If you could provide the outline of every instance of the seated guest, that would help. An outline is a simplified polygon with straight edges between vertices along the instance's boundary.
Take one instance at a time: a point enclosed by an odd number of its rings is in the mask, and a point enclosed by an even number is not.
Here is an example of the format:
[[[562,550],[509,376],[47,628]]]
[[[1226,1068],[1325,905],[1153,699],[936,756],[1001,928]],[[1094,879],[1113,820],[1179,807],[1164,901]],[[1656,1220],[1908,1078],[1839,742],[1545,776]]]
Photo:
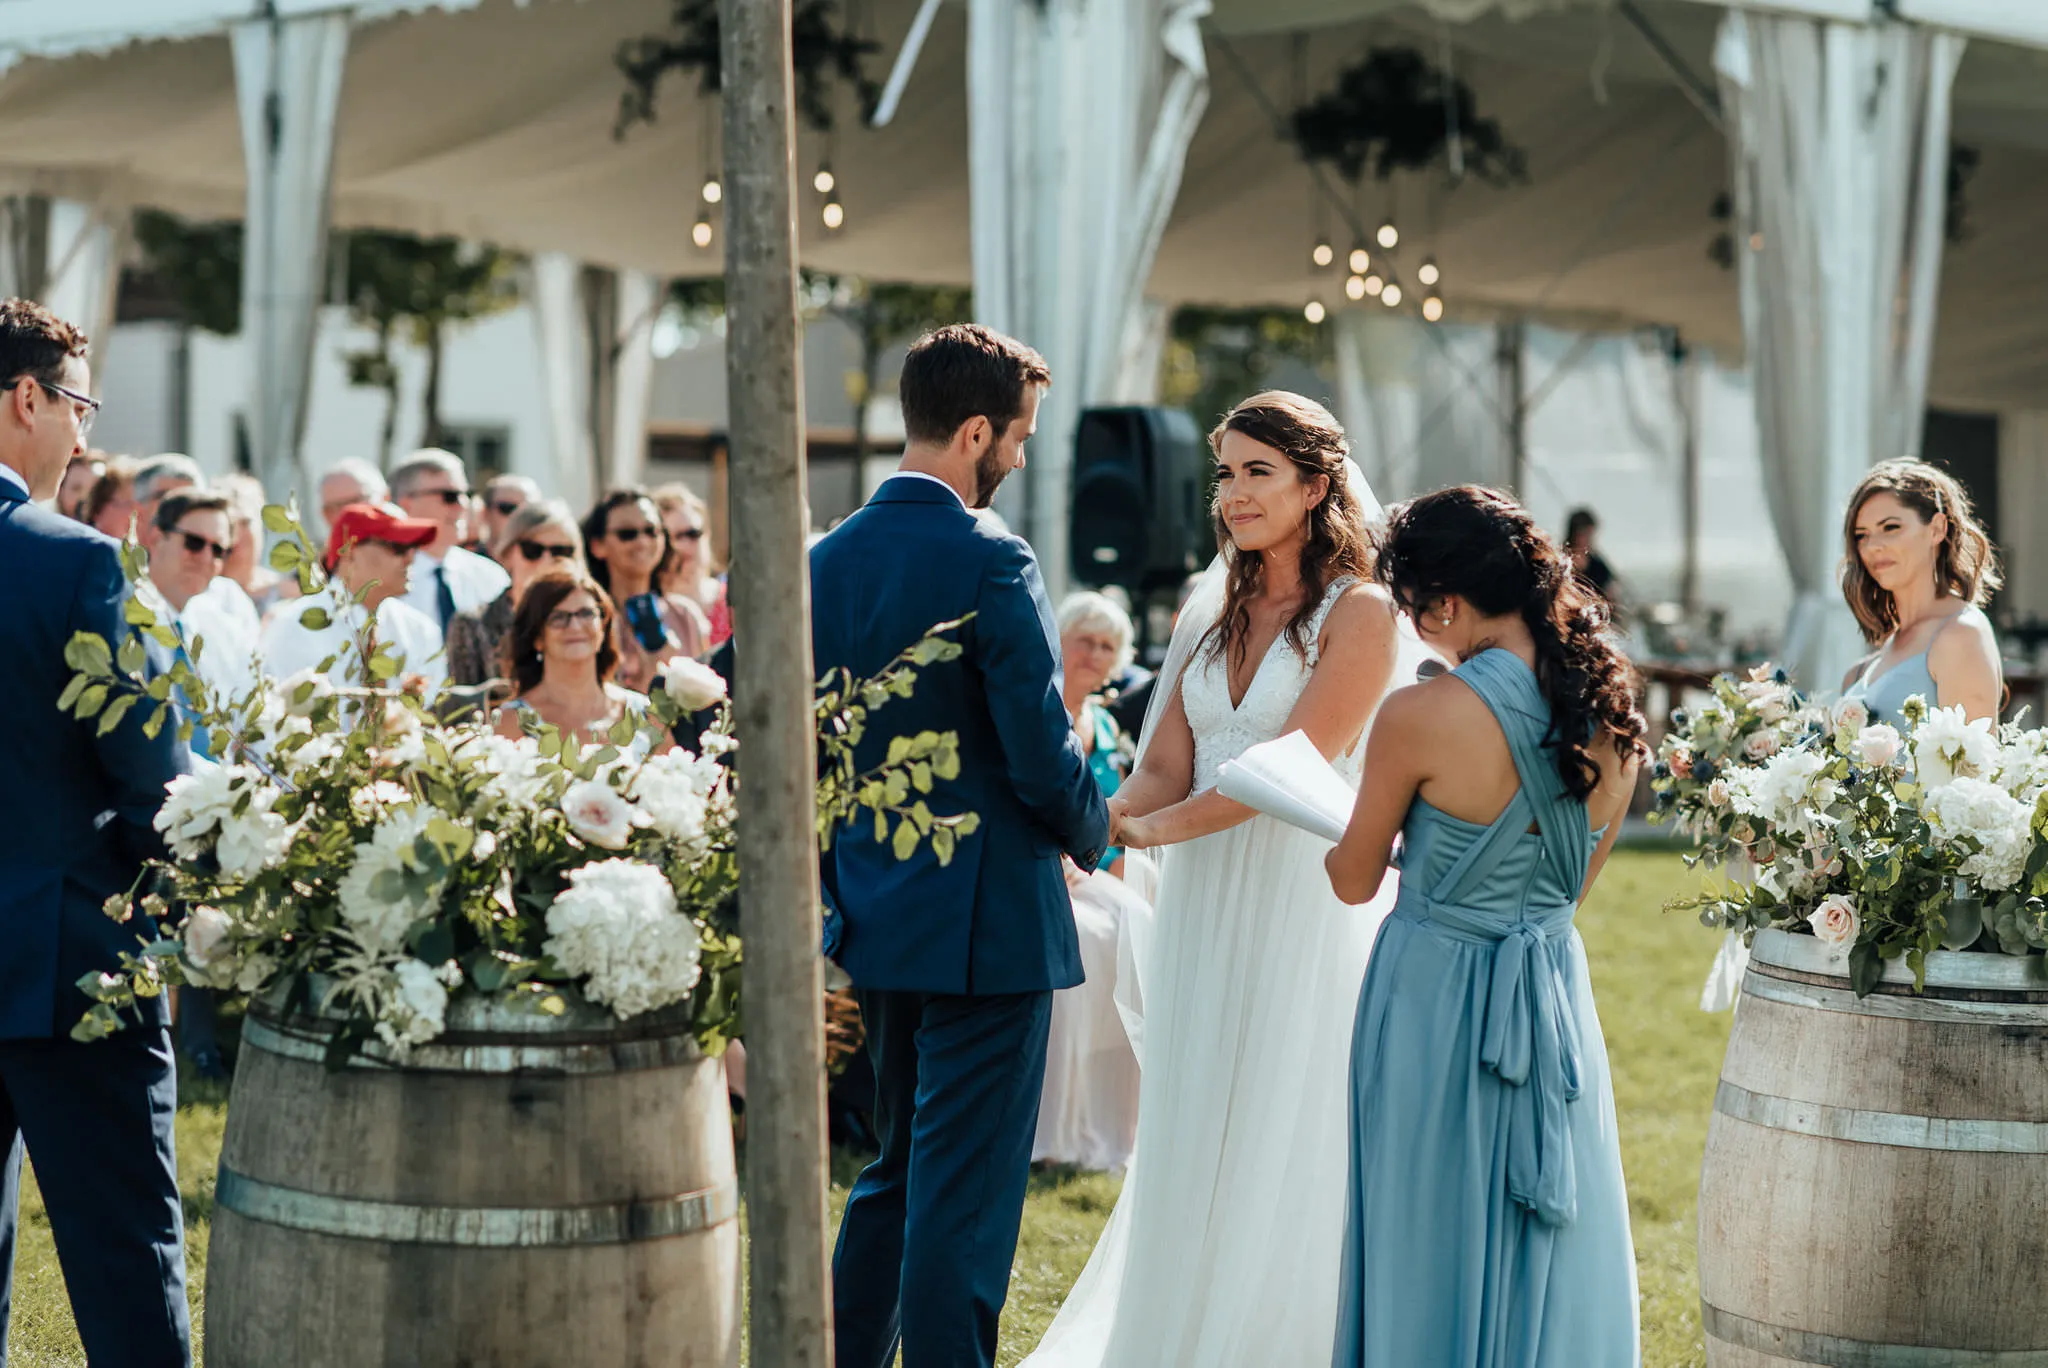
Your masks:
[[[1054,992],[1033,1160],[1114,1172],[1127,1165],[1136,1141],[1139,1066],[1116,1002],[1119,946],[1127,917],[1149,915],[1149,906],[1123,878],[1125,855],[1113,848],[1106,852],[1096,874],[1083,874],[1070,864],[1068,879],[1085,978],[1082,985]],[[1131,661],[1134,634],[1130,618],[1118,604],[1101,594],[1084,592],[1069,596],[1058,610],[1064,698],[1091,770],[1106,799],[1115,793],[1128,772],[1130,756],[1121,732],[1097,692]]]
[[[510,575],[510,588],[487,605],[458,613],[451,621],[447,636],[448,677],[452,686],[471,687],[506,677],[504,648],[513,623],[514,611],[527,585],[545,571],[561,565],[581,565],[582,545],[576,522],[567,505],[557,500],[536,500],[522,504],[505,520],[500,541],[493,548],[494,556]]]
[[[81,509],[81,520],[106,535],[125,540],[132,534],[135,511],[134,487],[135,463],[129,458],[117,456],[107,459],[100,477],[94,484]]]
[[[224,612],[207,594],[229,552],[231,513],[228,496],[219,492],[179,490],[158,501],[155,516],[156,536],[148,558],[148,584],[162,623],[177,633],[181,643],[173,649],[151,641],[150,648],[159,670],[182,658],[200,678],[217,706],[243,697],[255,683],[256,634],[232,615]],[[201,729],[196,729],[189,744],[193,756],[223,760]],[[195,705],[181,696],[174,701],[188,711]]]
[[[672,551],[653,497],[638,488],[609,493],[584,521],[583,532],[591,576],[607,593],[618,609],[613,628],[621,685],[644,692],[651,687],[662,663],[680,656],[698,656],[705,650],[709,629],[701,609],[687,597],[661,592],[657,580]],[[635,628],[633,618],[644,610],[640,627]]]
[[[498,549],[505,543],[507,523],[523,506],[540,501],[542,494],[537,482],[525,476],[502,473],[488,481],[483,488],[478,535],[486,554],[498,559]]]
[[[415,453],[391,472],[392,498],[409,517],[434,524],[437,536],[416,555],[404,601],[431,621],[443,635],[453,617],[462,610],[487,605],[510,585],[507,573],[487,557],[467,550],[469,490],[465,466],[459,456],[433,447]]]
[[[530,581],[520,599],[506,647],[506,665],[517,687],[513,699],[498,710],[497,731],[515,739],[524,733],[529,722],[551,726],[585,744],[602,743],[621,718],[645,714],[648,697],[611,682],[619,660],[612,631],[614,608],[607,592],[582,568],[573,564],[548,569]]]
[[[152,548],[159,533],[155,517],[158,505],[166,496],[179,490],[204,488],[205,475],[195,459],[181,453],[164,453],[139,462],[136,466],[133,483],[136,525],[135,538],[146,550]]]
[[[442,636],[435,624],[400,600],[416,550],[434,541],[438,525],[409,518],[388,506],[352,505],[337,512],[323,561],[331,580],[323,592],[285,604],[262,633],[261,654],[265,669],[274,677],[288,676],[335,658],[327,677],[338,686],[367,684],[361,644],[367,628],[402,661],[401,676],[423,676],[431,691],[445,679]],[[317,608],[327,614],[327,626],[311,626],[304,619]],[[368,592],[359,608],[353,596]]]
[[[67,465],[55,498],[55,510],[72,520],[84,522],[84,505],[98,479],[105,472],[106,454],[95,450],[73,457]]]
[[[341,510],[352,504],[379,504],[388,501],[389,491],[385,478],[376,465],[358,458],[346,458],[326,470],[319,483],[320,523],[317,528],[308,527],[307,531],[315,537],[326,536]]]

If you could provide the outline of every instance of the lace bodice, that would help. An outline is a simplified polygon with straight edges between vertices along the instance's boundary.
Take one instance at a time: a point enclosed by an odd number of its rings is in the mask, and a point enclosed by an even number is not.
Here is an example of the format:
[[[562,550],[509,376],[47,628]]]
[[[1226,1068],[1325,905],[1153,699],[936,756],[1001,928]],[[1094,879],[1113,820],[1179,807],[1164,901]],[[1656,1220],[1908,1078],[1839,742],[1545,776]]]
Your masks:
[[[1202,651],[1189,662],[1182,679],[1182,702],[1195,743],[1194,793],[1216,786],[1221,766],[1256,744],[1279,737],[1305,689],[1319,657],[1318,639],[1332,605],[1356,580],[1344,576],[1330,584],[1309,626],[1307,660],[1288,643],[1286,632],[1278,634],[1257,667],[1240,705],[1231,707],[1227,662],[1219,652]],[[1332,762],[1347,779],[1357,779],[1363,746]]]

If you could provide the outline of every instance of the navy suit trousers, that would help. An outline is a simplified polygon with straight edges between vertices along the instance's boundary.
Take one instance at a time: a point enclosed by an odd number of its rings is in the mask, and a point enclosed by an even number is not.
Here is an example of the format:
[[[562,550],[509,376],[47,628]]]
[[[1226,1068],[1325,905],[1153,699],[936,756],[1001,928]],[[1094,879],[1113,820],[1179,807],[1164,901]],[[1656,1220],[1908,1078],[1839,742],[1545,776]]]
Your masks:
[[[168,1029],[131,1026],[111,1038],[87,1044],[63,1038],[0,1041],[0,1368],[4,1366],[23,1142],[33,1163],[87,1359],[96,1368],[190,1368],[192,1361],[185,1283],[182,1208],[175,1175],[173,1120],[176,1108],[176,1076]]]
[[[889,1368],[900,1343],[903,1368],[991,1368],[1019,1230],[1044,1074],[1052,993],[975,996],[856,990],[877,1079],[876,1124],[882,1154],[857,1178],[849,1197],[834,1258],[835,1361],[840,1368]]]

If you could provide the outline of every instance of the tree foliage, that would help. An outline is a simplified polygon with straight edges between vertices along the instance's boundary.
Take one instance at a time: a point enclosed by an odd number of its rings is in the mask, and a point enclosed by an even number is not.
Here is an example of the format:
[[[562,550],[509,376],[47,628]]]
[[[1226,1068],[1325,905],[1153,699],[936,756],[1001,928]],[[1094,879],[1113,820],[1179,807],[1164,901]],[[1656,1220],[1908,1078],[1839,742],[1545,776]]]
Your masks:
[[[1306,321],[1299,309],[1223,308],[1190,305],[1177,310],[1173,318],[1161,385],[1161,403],[1188,409],[1205,431],[1239,400],[1268,386],[1272,372],[1288,360],[1313,366],[1323,355],[1322,330]]]
[[[614,60],[627,81],[615,133],[620,138],[636,124],[655,121],[659,85],[668,72],[697,73],[699,94],[707,97],[721,91],[722,67],[718,0],[674,0],[672,32],[622,42]],[[880,51],[880,44],[856,34],[853,27],[839,17],[840,0],[794,0],[791,27],[797,113],[814,130],[825,133],[833,129],[832,82],[842,80],[855,88],[863,118],[872,111],[880,95],[880,84],[866,75],[865,62]]]

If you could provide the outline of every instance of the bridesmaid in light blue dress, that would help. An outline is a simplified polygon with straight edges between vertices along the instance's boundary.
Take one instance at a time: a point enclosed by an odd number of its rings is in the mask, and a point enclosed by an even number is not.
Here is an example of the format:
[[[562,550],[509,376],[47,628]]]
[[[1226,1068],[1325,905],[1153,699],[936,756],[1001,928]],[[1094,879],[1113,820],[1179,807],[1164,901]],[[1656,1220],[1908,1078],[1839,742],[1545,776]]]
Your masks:
[[[1630,668],[1603,636],[1604,609],[1577,586],[1559,553],[1519,506],[1500,493],[1468,486],[1427,495],[1393,513],[1377,572],[1431,645],[1465,662],[1453,673],[1389,696],[1369,738],[1362,789],[1349,831],[1326,861],[1338,895],[1359,902],[1376,886],[1402,834],[1400,895],[1380,934],[1359,1000],[1351,1066],[1351,1178],[1335,1368],[1630,1368],[1639,1363],[1637,1283],[1608,1063],[1574,911],[1612,844],[1644,751]]]

